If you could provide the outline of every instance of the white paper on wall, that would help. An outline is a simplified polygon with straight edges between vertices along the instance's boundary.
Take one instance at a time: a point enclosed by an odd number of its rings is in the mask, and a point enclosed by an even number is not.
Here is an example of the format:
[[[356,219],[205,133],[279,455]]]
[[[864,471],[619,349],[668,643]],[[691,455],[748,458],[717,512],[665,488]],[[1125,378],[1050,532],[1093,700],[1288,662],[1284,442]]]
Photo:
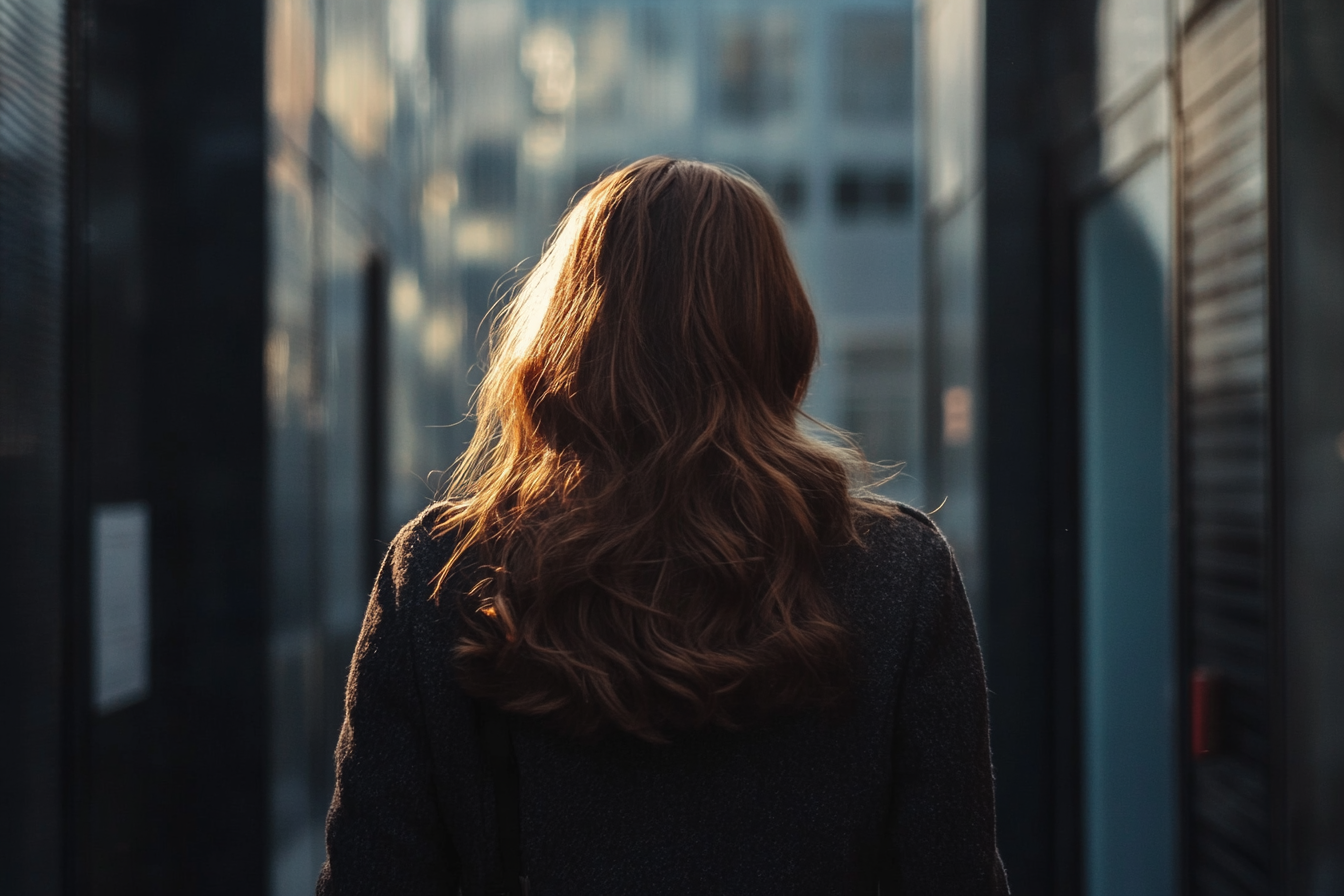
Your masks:
[[[149,508],[142,502],[96,505],[92,517],[93,700],[99,713],[107,714],[145,698],[149,689]]]

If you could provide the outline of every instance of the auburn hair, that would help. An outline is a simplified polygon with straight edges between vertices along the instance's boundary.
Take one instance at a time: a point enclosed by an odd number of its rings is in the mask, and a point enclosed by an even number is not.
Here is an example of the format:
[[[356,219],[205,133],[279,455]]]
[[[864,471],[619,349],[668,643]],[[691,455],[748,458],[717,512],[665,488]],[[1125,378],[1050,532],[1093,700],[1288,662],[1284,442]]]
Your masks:
[[[652,156],[605,176],[572,208],[492,329],[490,363],[474,400],[478,428],[450,478],[434,532],[456,546],[436,582],[436,596],[459,565],[469,576],[458,589],[463,623],[454,652],[463,689],[517,714],[546,718],[572,736],[595,736],[614,729],[657,743],[675,731],[714,725],[735,730],[784,711],[838,705],[853,681],[850,632],[820,579],[823,548],[858,540],[861,511],[890,512],[850,487],[861,460],[855,449],[831,445],[803,431],[800,405],[818,356],[817,325],[770,198],[747,177],[704,163]]]

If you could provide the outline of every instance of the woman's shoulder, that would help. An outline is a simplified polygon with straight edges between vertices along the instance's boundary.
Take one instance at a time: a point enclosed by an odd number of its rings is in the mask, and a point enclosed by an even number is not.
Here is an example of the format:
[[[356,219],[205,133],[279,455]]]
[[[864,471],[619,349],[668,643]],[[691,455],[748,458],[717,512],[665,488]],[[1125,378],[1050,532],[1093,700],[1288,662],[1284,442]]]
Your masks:
[[[439,520],[448,505],[444,502],[437,502],[428,506],[405,524],[389,544],[379,577],[379,584],[390,584],[392,594],[399,605],[411,602],[422,603],[432,594],[437,580],[452,556],[456,541],[453,533],[439,528]]]
[[[939,623],[948,594],[955,593],[958,580],[951,547],[928,515],[912,507],[887,499],[863,502],[859,541],[830,556],[825,568],[828,587],[864,646],[865,654],[876,669],[896,669],[909,660],[909,650],[916,633]]]
[[[859,505],[859,528],[861,539],[860,549],[864,555],[879,560],[907,565],[913,562],[936,561],[949,555],[950,548],[944,536],[929,515],[909,505],[883,496],[865,495]]]
[[[950,545],[928,515],[908,505],[885,498],[866,496],[859,504],[859,541],[831,554],[826,564],[827,580],[836,597],[859,622],[866,619],[879,630],[885,630],[911,614],[921,614],[931,607],[948,585],[954,566]]]

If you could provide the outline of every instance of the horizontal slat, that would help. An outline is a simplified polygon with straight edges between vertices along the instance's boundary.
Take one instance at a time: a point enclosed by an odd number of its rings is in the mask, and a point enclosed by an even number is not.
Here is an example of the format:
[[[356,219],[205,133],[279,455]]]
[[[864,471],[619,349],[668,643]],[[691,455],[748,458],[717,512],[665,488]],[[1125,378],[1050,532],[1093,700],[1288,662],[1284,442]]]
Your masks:
[[[1251,253],[1262,253],[1266,239],[1265,212],[1263,206],[1250,206],[1240,215],[1225,218],[1212,224],[1187,241],[1184,261],[1188,270],[1203,269]]]
[[[1220,294],[1216,301],[1196,302],[1191,303],[1188,321],[1192,328],[1214,325],[1221,320],[1246,314],[1264,314],[1266,307],[1266,295],[1263,283],[1249,285],[1243,289]]]
[[[1235,494],[1225,494],[1214,491],[1206,491],[1198,494],[1190,503],[1190,512],[1197,520],[1200,515],[1211,516],[1215,514],[1227,517],[1239,525],[1245,523],[1256,517],[1260,517],[1257,524],[1263,526],[1263,516],[1265,503],[1262,496],[1254,496],[1256,500],[1252,501],[1250,496]]]
[[[1241,388],[1222,386],[1202,392],[1189,394],[1186,410],[1186,418],[1192,434],[1196,434],[1209,427],[1225,427],[1245,425],[1252,415],[1259,415],[1262,419],[1267,410],[1267,395],[1263,381]]]
[[[1201,610],[1217,607],[1224,594],[1232,604],[1245,607],[1264,607],[1265,601],[1262,586],[1265,580],[1265,566],[1259,553],[1252,555],[1237,555],[1224,550],[1191,550],[1189,568],[1196,574],[1192,594],[1201,600]]]
[[[1187,131],[1210,127],[1217,130],[1221,114],[1248,81],[1255,83],[1263,90],[1263,55],[1259,47],[1248,47],[1230,50],[1232,58],[1228,59],[1218,83],[1208,90],[1192,96],[1184,96],[1183,116],[1187,124]],[[1194,58],[1187,53],[1186,60]]]
[[[1236,599],[1231,596],[1245,591],[1243,587],[1232,588],[1227,600],[1206,600],[1193,617],[1193,633],[1197,642],[1197,654],[1207,662],[1218,667],[1233,689],[1240,683],[1252,688],[1254,682],[1265,682],[1264,668],[1270,652],[1264,629],[1269,612],[1263,605]]]
[[[1188,243],[1193,241],[1196,245],[1203,241],[1219,240],[1225,238],[1220,231],[1225,228],[1235,228],[1249,217],[1265,215],[1265,202],[1237,202],[1231,197],[1225,197],[1217,203],[1210,203],[1211,207],[1203,209],[1196,220],[1186,219],[1181,238]]]
[[[1186,200],[1196,205],[1204,202],[1205,198],[1224,188],[1225,184],[1231,183],[1245,170],[1263,165],[1264,157],[1263,133],[1256,131],[1244,134],[1222,134],[1217,146],[1220,151],[1210,156],[1207,163],[1198,167],[1186,166]]]
[[[1233,632],[1239,624],[1251,627],[1248,637],[1257,645],[1264,646],[1264,626],[1268,617],[1268,607],[1263,594],[1264,564],[1249,564],[1221,552],[1213,556],[1193,556],[1190,568],[1196,575],[1197,585],[1191,592],[1200,604],[1194,617],[1197,631],[1206,636],[1199,641],[1201,651],[1209,646],[1208,638],[1211,628],[1228,625]]]
[[[1192,527],[1189,541],[1192,560],[1197,562],[1201,557],[1219,555],[1225,553],[1261,560],[1265,555],[1264,544],[1261,530],[1264,517],[1253,509],[1244,512],[1246,519],[1239,521],[1226,521],[1220,518],[1213,524]]]
[[[1264,678],[1259,671],[1269,648],[1263,635],[1268,613],[1262,602],[1258,603],[1245,598],[1243,589],[1233,589],[1226,600],[1220,599],[1216,602],[1209,602],[1193,620],[1193,630],[1199,642],[1199,653],[1206,658],[1214,660],[1224,673],[1246,682]]]
[[[1189,287],[1189,295],[1192,305],[1221,305],[1224,299],[1255,289],[1263,291],[1266,283],[1267,269],[1263,253],[1249,253],[1228,260],[1225,264],[1209,267],[1204,270],[1186,273]],[[1218,316],[1222,318],[1230,317],[1231,313],[1226,312]],[[1204,334],[1191,334],[1197,339]]]
[[[1226,552],[1211,553],[1204,555],[1196,553],[1192,555],[1191,569],[1197,574],[1200,586],[1194,593],[1210,599],[1210,606],[1221,606],[1219,595],[1227,594],[1227,607],[1241,610],[1243,614],[1255,610],[1256,625],[1264,623],[1263,613],[1264,601],[1259,595],[1264,581],[1264,566],[1251,558],[1240,557]]]
[[[1235,761],[1225,762],[1220,759],[1196,770],[1196,780],[1206,788],[1211,800],[1205,810],[1213,809],[1220,818],[1211,825],[1213,830],[1227,832],[1226,817],[1242,814],[1240,821],[1252,829],[1264,823],[1257,811],[1258,807],[1263,806],[1268,794],[1267,781],[1254,767]]]
[[[1264,605],[1263,595],[1256,599],[1264,582],[1264,564],[1254,562],[1255,558],[1242,558],[1225,551],[1192,552],[1190,566],[1192,571],[1207,575],[1197,575],[1193,594],[1208,599],[1209,607],[1202,607],[1201,612],[1217,605],[1219,599],[1218,595],[1225,592],[1232,603],[1245,607],[1259,607]]]
[[[1189,373],[1189,385],[1196,395],[1202,392],[1216,392],[1230,388],[1257,388],[1263,386],[1267,375],[1267,362],[1262,354],[1229,358],[1224,360],[1210,361],[1193,366]]]
[[[1253,465],[1263,470],[1266,444],[1262,429],[1238,425],[1205,427],[1193,431],[1187,444],[1187,456],[1201,465],[1215,466],[1232,465],[1240,467]],[[1200,483],[1204,480],[1196,479],[1192,482]]]
[[[1192,364],[1197,365],[1251,355],[1263,356],[1266,344],[1266,322],[1262,315],[1249,314],[1234,317],[1230,316],[1206,323],[1193,334],[1192,345],[1189,359]],[[1227,276],[1242,275],[1240,279],[1248,279],[1248,272],[1230,269]],[[1263,270],[1263,258],[1256,259],[1258,269]]]
[[[1228,145],[1239,145],[1257,137],[1263,142],[1265,130],[1265,114],[1263,101],[1262,84],[1257,72],[1251,71],[1231,85],[1217,101],[1207,105],[1196,114],[1187,117],[1183,140],[1183,162],[1186,172],[1194,174],[1216,161],[1225,152]]]
[[[1244,442],[1235,449],[1189,455],[1191,459],[1198,462],[1190,480],[1191,485],[1202,492],[1206,490],[1214,494],[1233,494],[1240,493],[1257,494],[1264,488],[1267,472],[1260,446],[1243,437],[1239,433],[1229,434],[1227,441]]]
[[[1206,16],[1186,39],[1182,59],[1181,84],[1185,106],[1196,109],[1218,91],[1238,69],[1257,62],[1263,51],[1263,21],[1259,4],[1250,0],[1223,4],[1223,9]]]
[[[1263,165],[1258,168],[1243,169],[1235,172],[1217,184],[1217,189],[1208,189],[1196,199],[1187,197],[1185,204],[1186,228],[1192,232],[1198,232],[1218,219],[1246,211],[1263,208],[1265,204],[1265,179]]]
[[[1215,390],[1187,396],[1185,453],[1192,458],[1203,456],[1202,451],[1208,450],[1206,441],[1231,438],[1232,434],[1255,433],[1261,456],[1267,443],[1266,422],[1266,398],[1262,389],[1251,388]]]

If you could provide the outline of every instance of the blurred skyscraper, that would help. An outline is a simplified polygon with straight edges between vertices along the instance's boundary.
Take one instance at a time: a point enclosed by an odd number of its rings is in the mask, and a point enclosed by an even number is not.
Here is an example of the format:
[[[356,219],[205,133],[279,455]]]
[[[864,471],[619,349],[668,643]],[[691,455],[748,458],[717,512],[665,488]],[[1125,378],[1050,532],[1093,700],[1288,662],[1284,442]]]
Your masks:
[[[447,298],[471,337],[507,284],[538,255],[542,242],[573,196],[608,169],[655,152],[727,163],[748,172],[770,192],[788,223],[790,239],[819,313],[824,337],[823,360],[808,403],[813,414],[858,434],[873,460],[911,464],[888,492],[919,502],[919,236],[915,199],[916,147],[912,8],[899,0],[825,3],[599,2],[459,0],[445,5],[444,56],[452,70],[446,129],[431,178],[443,200],[442,229],[426,233],[425,263],[443,273]]]
[[[821,321],[824,356],[807,406],[814,415],[857,434],[872,460],[909,464],[885,492],[919,502],[919,247],[912,7],[898,0],[817,3],[561,2],[506,0],[391,0],[386,5],[344,0],[269,0],[269,295],[266,360],[270,430],[272,565],[272,882],[276,893],[302,892],[317,873],[344,669],[360,622],[376,542],[423,507],[471,431],[466,415],[492,309],[530,264],[573,196],[609,169],[654,152],[726,163],[752,174],[776,200]]]

